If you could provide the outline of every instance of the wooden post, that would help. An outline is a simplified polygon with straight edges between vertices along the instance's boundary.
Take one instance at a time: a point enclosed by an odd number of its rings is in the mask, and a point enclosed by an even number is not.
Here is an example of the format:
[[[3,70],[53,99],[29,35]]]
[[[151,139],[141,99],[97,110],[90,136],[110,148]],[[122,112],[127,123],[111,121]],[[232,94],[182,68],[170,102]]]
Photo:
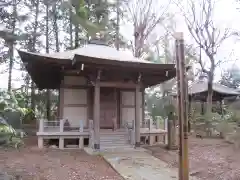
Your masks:
[[[89,146],[90,148],[94,148],[94,143],[95,145],[94,141],[95,143],[94,137],[95,133],[94,135],[94,121],[93,120],[89,120],[89,134],[90,132]]]
[[[146,128],[145,117],[145,88],[143,88],[142,91],[142,104],[141,102],[142,106],[142,120],[141,118],[142,123],[142,127],[145,128]]]
[[[168,131],[167,132],[165,136],[164,137],[164,144],[166,144],[167,146],[168,142],[168,136],[169,132],[168,127],[168,118],[165,118],[164,121],[164,130]]]
[[[140,86],[138,85],[136,86],[135,97],[135,147],[140,147],[140,120],[141,114],[139,113],[141,113],[140,109],[141,109],[140,92]]]
[[[96,80],[94,94],[94,149],[96,150],[100,150],[100,83],[99,85],[100,79],[100,71],[98,71],[98,76]]]
[[[59,124],[60,127],[60,132],[63,132],[64,130],[64,119],[60,119],[60,123],[59,121],[60,125]]]
[[[84,125],[83,120],[80,120],[79,132],[83,132],[84,129]]]
[[[42,149],[44,145],[43,138],[42,136],[38,136],[38,148]]]
[[[64,149],[64,138],[60,136],[59,139],[59,149]]]
[[[173,112],[170,112],[168,116],[167,127],[168,131],[167,144],[167,148],[170,150],[177,150],[176,141],[176,128],[174,116]]]
[[[62,86],[64,84],[64,80],[62,80],[61,83],[61,88],[60,86],[59,93],[59,108],[58,106],[59,110],[59,118],[62,119],[63,118],[63,114],[64,102],[64,88]]]
[[[44,132],[44,119],[40,119],[39,122],[39,132]]]
[[[179,131],[179,180],[187,180],[189,179],[188,148],[188,115],[187,111],[188,95],[187,90],[188,88],[186,74],[185,62],[184,46],[183,33],[176,33],[175,35],[176,41],[175,39],[176,51],[177,72],[177,76],[178,100],[178,111]]]

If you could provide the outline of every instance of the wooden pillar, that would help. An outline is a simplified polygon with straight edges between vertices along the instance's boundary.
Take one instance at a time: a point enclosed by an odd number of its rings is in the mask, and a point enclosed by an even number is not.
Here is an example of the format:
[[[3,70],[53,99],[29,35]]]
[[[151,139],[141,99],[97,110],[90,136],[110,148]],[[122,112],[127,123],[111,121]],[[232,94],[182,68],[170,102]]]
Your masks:
[[[140,94],[140,85],[138,85],[136,86],[135,97],[135,147],[140,147],[140,120],[141,114],[140,116],[141,111],[141,107]]]
[[[44,125],[45,121],[44,123],[45,120],[44,119],[40,119],[39,122],[39,130],[37,131],[42,132],[44,132]]]
[[[59,89],[59,105],[58,109],[59,107],[59,112],[58,117],[59,119],[63,119],[63,115],[64,105],[64,89],[62,85],[64,84],[64,80],[62,80],[61,83],[61,87]]]
[[[95,84],[94,93],[94,149],[99,150],[100,148],[100,89],[99,80],[97,80]]]
[[[42,136],[38,136],[38,148],[42,149],[44,147],[44,143],[43,138]]]
[[[143,88],[142,91],[142,120],[141,118],[142,123],[142,127],[145,128],[146,128],[145,117],[145,88]]]
[[[192,106],[192,98],[190,95],[189,97],[188,100],[189,98],[188,105],[188,131],[190,134],[191,130],[191,125],[195,111],[193,111]]]
[[[64,119],[60,119],[59,128],[60,126],[60,132],[64,132]]]
[[[204,103],[205,102],[201,101],[201,115],[204,115],[205,113],[204,107]]]
[[[219,102],[220,104],[220,108],[222,118],[224,116],[223,105],[223,99],[221,98]]]
[[[169,112],[168,116],[167,127],[168,134],[167,139],[167,149],[172,150],[176,150],[178,149],[176,143],[176,129],[175,118],[173,112]]]
[[[188,87],[186,75],[185,63],[184,42],[183,37],[183,33],[176,33],[175,35],[176,41],[175,39],[176,51],[177,72],[177,76],[178,102],[178,111],[179,133],[179,180],[189,180],[189,173],[188,146],[188,115],[187,111],[188,103]]]

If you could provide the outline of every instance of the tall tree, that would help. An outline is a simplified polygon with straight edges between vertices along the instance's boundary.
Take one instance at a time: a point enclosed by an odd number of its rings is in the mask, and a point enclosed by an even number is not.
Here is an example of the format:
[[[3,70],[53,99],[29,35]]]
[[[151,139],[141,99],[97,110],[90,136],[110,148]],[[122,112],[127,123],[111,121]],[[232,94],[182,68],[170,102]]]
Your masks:
[[[40,8],[40,0],[35,0],[37,1],[24,1],[24,4],[23,4],[25,8],[31,10],[28,14],[29,17],[32,17],[25,23],[24,30],[25,34],[27,34],[26,38],[20,41],[19,41],[18,45],[28,51],[33,52],[38,52],[41,44],[42,44],[39,37],[41,36],[39,25],[40,18],[39,17],[41,13]],[[31,80],[30,76],[23,71],[23,79],[24,81],[23,88],[26,94],[30,94],[26,100],[26,107],[30,106],[32,110],[35,110],[35,104],[36,106],[35,99],[35,91],[36,91],[34,82]],[[24,66],[22,64],[22,70],[24,70]]]
[[[107,1],[100,1],[94,2],[96,1],[73,0],[69,0],[71,1],[64,1],[62,4],[62,8],[63,10],[72,11],[70,12],[71,18],[71,20],[75,27],[75,46],[78,46],[79,37],[79,33],[83,34],[86,36],[94,37],[97,33],[103,30],[104,32],[105,28],[105,24],[101,24],[104,22],[105,18],[105,8],[107,8]]]
[[[9,64],[8,81],[8,91],[11,91],[12,83],[12,72],[14,64],[14,40],[10,41],[7,42],[9,49]],[[16,26],[17,12],[17,4],[16,0],[13,0],[12,9],[12,15],[11,28],[11,32],[12,30],[11,34],[14,35]]]
[[[188,0],[187,10],[182,6],[180,1],[178,1],[178,5],[184,15],[186,24],[191,35],[200,49],[200,57],[197,62],[199,63],[203,72],[207,74],[208,80],[208,84],[207,113],[210,113],[212,108],[212,97],[213,91],[212,86],[214,78],[214,73],[217,66],[220,62],[216,58],[217,53],[219,48],[225,40],[234,35],[236,35],[236,33],[232,31],[228,28],[222,29],[218,28],[216,24],[216,20],[214,18],[214,11],[216,0],[199,0],[201,1]],[[202,58],[202,50],[206,58]],[[208,67],[204,64],[209,64],[209,67]]]
[[[159,37],[156,37],[154,41],[151,41],[150,38],[154,31],[163,22],[167,8],[158,1],[150,0],[129,0],[131,1],[126,1],[125,6],[128,11],[129,17],[128,17],[133,24],[134,28],[134,39],[132,43],[133,48],[134,56],[139,57],[141,57],[146,49],[153,44],[155,44],[159,39]]]
[[[46,11],[45,22],[46,23],[45,26],[45,33],[46,49],[46,53],[49,53],[49,47],[50,49],[49,44],[49,10],[50,2],[47,0],[44,1],[46,7]],[[47,89],[46,98],[47,102],[46,103],[46,115],[48,120],[50,120],[51,114],[50,112],[51,108],[51,103],[50,99],[51,93],[49,89]]]
[[[33,47],[32,51],[35,52],[36,52],[36,48],[37,36],[38,23],[39,13],[39,7],[40,1],[38,0],[36,0],[35,5],[34,3],[35,7],[35,18],[34,23],[33,34],[33,38],[32,42],[33,40],[32,49]],[[32,79],[31,84],[31,109],[34,110],[35,110],[35,87],[34,87],[35,85]]]
[[[55,42],[56,47],[55,45],[56,49],[56,52],[59,52],[60,51],[59,38],[59,29],[58,22],[59,16],[57,8],[59,7],[57,3],[55,3],[52,8],[52,13],[51,17],[52,15],[53,27],[54,36],[56,43]]]
[[[239,88],[240,84],[240,71],[239,67],[238,67],[235,65],[230,68],[226,69],[223,73],[221,77],[220,83],[228,87],[236,89],[237,88]]]
[[[12,73],[14,65],[14,58],[15,60],[14,53],[14,47],[15,43],[19,40],[26,39],[27,34],[22,33],[20,28],[16,28],[18,27],[16,26],[27,19],[27,15],[20,15],[17,10],[17,7],[20,5],[21,1],[17,0],[7,1],[7,0],[4,2],[5,6],[0,6],[0,21],[1,25],[0,30],[0,38],[2,38],[3,39],[5,43],[3,45],[8,48],[8,53],[3,55],[5,55],[4,59],[5,58],[8,59],[8,91],[11,91],[12,85]]]

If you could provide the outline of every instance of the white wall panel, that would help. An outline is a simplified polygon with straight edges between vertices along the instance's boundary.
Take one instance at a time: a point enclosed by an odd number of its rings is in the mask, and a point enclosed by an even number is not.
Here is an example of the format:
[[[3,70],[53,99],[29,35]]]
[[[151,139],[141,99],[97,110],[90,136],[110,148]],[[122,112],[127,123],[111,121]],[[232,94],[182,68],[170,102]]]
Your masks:
[[[132,106],[135,105],[135,92],[129,92],[131,91],[127,92],[128,91],[122,91],[121,94],[121,101],[122,105]]]
[[[81,76],[65,76],[64,79],[64,84],[69,85],[85,85],[86,83],[86,78]]]
[[[121,116],[122,121],[121,122],[122,126],[123,126],[127,123],[131,124],[132,122],[135,118],[135,108],[124,108],[123,106],[121,113],[122,113]]]
[[[76,104],[87,104],[87,90],[85,89],[64,89],[64,105],[73,104],[73,105]]]
[[[87,108],[85,107],[64,107],[63,112],[63,117],[64,119],[68,119],[69,122],[71,127],[79,127],[80,125],[80,120],[83,120],[83,123],[86,128],[87,122]]]

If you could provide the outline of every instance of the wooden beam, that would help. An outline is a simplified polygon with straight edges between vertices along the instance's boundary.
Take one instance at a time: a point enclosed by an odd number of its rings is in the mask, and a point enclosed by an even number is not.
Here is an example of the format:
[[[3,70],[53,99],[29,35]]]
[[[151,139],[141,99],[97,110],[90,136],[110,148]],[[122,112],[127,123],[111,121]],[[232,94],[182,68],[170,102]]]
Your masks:
[[[143,74],[139,73],[137,83],[140,83],[142,79],[142,75]]]
[[[94,89],[94,149],[99,150],[100,148],[100,90],[99,79],[98,81],[97,79]],[[98,77],[96,78],[98,79]]]
[[[63,115],[64,101],[64,88],[60,87],[59,92],[59,119],[62,119],[64,115]],[[60,82],[63,83],[63,80]]]
[[[86,104],[64,104],[64,107],[85,107],[85,108],[89,106]]]
[[[125,108],[135,108],[135,105],[125,105],[121,104],[122,107]],[[140,105],[140,108],[142,108],[142,105]],[[142,93],[141,91],[140,93]]]
[[[88,85],[76,85],[64,84],[60,86],[62,87],[60,88],[69,89],[87,89],[92,86]]]
[[[140,147],[140,120],[141,114],[140,116],[141,111],[140,110],[141,106],[140,95],[140,85],[138,85],[137,87],[136,85],[135,98],[135,130],[134,128],[135,132],[135,147]]]
[[[133,83],[121,82],[111,81],[107,81],[105,82],[99,82],[100,87],[111,87],[126,88],[136,88],[137,86],[137,84]]]
[[[175,39],[176,51],[177,72],[177,76],[178,86],[177,85],[178,92],[178,108],[179,108],[178,112],[179,132],[179,180],[187,180],[189,179],[189,175],[188,144],[188,115],[187,111],[188,95],[187,91],[188,89],[186,74],[185,62],[184,45],[183,33],[177,33],[175,34],[176,40]]]
[[[97,76],[96,80],[100,80],[101,79],[101,75],[102,71],[100,70],[97,71]]]

